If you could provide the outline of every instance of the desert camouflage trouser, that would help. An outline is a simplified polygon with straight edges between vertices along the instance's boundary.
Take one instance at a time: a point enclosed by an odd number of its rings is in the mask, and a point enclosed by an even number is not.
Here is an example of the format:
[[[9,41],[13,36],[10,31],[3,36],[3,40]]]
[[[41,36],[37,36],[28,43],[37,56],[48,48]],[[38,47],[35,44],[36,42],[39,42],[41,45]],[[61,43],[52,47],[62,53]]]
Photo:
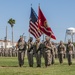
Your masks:
[[[72,54],[68,53],[68,64],[71,65],[72,63]]]
[[[63,63],[63,53],[59,53],[59,60],[60,64]]]
[[[22,65],[23,67],[24,61],[25,51],[21,50],[19,50],[18,53],[18,58],[20,68]]]
[[[36,59],[37,67],[41,67],[41,54],[39,50],[36,54]]]
[[[55,60],[55,54],[52,54],[52,58],[51,63],[54,64]]]
[[[45,66],[50,66],[51,64],[52,58],[51,51],[50,50],[46,50],[44,54],[45,64]]]
[[[27,52],[28,60],[29,66],[32,67],[33,67],[33,51],[29,51],[31,52]]]

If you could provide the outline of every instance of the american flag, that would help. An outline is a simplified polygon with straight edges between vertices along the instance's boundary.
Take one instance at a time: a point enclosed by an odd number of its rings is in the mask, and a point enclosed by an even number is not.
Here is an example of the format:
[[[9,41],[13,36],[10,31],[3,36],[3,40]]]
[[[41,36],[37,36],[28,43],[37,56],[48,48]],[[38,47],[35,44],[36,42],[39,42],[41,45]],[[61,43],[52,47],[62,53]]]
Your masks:
[[[31,6],[31,11],[29,24],[29,31],[35,38],[39,38],[42,34],[43,33],[39,30],[38,25],[38,17],[36,13],[35,12]]]

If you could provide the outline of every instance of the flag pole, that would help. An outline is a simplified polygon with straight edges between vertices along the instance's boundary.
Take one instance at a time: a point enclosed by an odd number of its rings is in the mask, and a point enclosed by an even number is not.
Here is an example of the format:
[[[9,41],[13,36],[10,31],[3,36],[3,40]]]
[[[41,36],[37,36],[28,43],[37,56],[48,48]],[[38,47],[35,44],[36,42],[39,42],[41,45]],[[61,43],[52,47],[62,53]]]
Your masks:
[[[29,39],[30,37],[30,31],[29,33]],[[32,8],[32,4],[31,2],[31,6]],[[30,25],[30,20],[29,23]],[[29,19],[30,19],[30,18],[29,17]]]
[[[39,6],[40,8],[40,4],[39,2]]]

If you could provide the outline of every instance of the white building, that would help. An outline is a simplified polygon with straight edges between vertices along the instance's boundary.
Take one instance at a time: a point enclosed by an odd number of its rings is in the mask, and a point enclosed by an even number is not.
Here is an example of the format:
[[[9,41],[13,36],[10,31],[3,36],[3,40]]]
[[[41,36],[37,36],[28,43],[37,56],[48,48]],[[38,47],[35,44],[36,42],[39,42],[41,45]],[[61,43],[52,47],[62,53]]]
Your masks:
[[[4,47],[8,48],[12,48],[12,42],[8,40],[7,41],[3,40],[0,40],[0,48],[6,48]],[[16,46],[16,42],[15,43],[14,41],[13,46]]]

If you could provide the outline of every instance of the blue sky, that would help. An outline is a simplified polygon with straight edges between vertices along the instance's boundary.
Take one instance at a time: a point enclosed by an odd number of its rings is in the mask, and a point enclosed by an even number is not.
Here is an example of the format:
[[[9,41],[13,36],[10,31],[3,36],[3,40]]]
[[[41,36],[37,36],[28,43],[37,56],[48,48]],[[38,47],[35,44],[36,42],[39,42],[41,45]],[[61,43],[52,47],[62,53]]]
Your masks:
[[[29,35],[28,31],[29,25],[30,9],[32,3],[32,6],[36,13],[38,14],[38,6],[40,2],[40,5],[41,9],[45,16],[48,22],[48,23],[52,29],[57,39],[55,42],[60,42],[58,41],[62,40],[64,41],[66,29],[69,27],[75,27],[75,0],[0,0],[0,39],[4,39],[5,35],[5,29],[7,25],[8,27],[8,39],[12,40],[11,39],[11,28],[9,24],[6,22],[11,18],[12,18],[16,20],[16,24],[14,26],[14,41],[16,41],[20,38],[18,37],[23,34],[24,32],[26,37],[27,35],[26,40],[27,40]]]

